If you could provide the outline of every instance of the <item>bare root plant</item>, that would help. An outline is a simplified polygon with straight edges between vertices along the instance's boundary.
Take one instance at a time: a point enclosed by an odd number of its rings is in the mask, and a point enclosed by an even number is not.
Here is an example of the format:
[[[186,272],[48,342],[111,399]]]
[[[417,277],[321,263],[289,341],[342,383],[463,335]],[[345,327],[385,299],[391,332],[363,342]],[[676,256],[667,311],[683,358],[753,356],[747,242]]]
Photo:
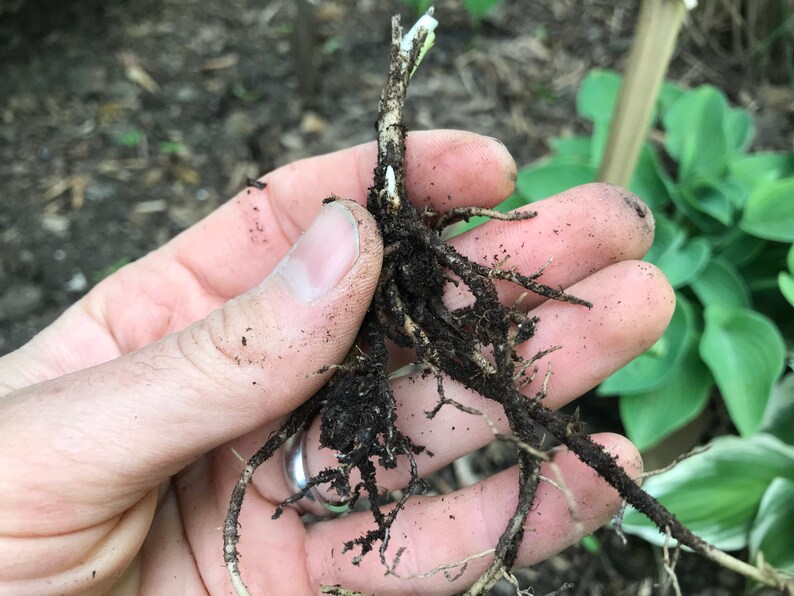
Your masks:
[[[397,404],[389,383],[387,341],[413,351],[416,362],[437,379],[438,403],[427,415],[432,419],[444,406],[471,410],[445,396],[444,378],[450,378],[503,406],[518,457],[518,503],[494,549],[476,556],[492,556],[492,563],[466,594],[482,594],[510,572],[524,534],[525,523],[541,480],[540,465],[544,458],[535,424],[542,426],[614,487],[627,503],[641,511],[679,543],[767,585],[780,586],[780,581],[770,570],[757,568],[735,559],[702,541],[632,480],[609,453],[590,439],[576,419],[551,410],[544,405],[545,382],[535,395],[528,397],[519,390],[537,372],[535,361],[550,351],[546,350],[527,360],[516,349],[534,335],[537,320],[523,312],[519,305],[502,305],[494,282],[502,279],[543,297],[588,308],[590,303],[539,282],[543,270],[528,276],[500,266],[491,268],[474,262],[441,240],[445,227],[476,215],[508,220],[529,219],[536,214],[527,211],[504,214],[481,208],[454,209],[446,213],[415,210],[406,194],[404,176],[406,130],[403,121],[403,108],[409,81],[436,21],[426,14],[404,38],[397,17],[393,19],[388,79],[380,100],[377,128],[378,158],[366,205],[378,223],[385,249],[381,277],[354,348],[340,366],[326,367],[336,371],[323,388],[293,413],[285,424],[251,457],[233,491],[224,528],[224,558],[237,593],[248,594],[238,567],[238,520],[247,487],[257,467],[275,455],[288,439],[308,426],[317,415],[321,418],[321,446],[337,451],[338,466],[325,469],[310,479],[304,489],[281,502],[274,515],[274,519],[318,485],[329,485],[342,501],[354,502],[366,495],[374,522],[371,530],[344,543],[344,551],[355,551],[354,564],[376,547],[386,570],[394,571],[397,561],[385,561],[390,529],[409,498],[423,486],[415,459],[424,449],[397,427]],[[403,457],[410,467],[410,479],[401,497],[387,508],[381,505],[376,468],[393,469]],[[442,300],[443,290],[451,283],[470,293],[474,302],[463,308],[449,309]],[[436,569],[451,574],[458,563]],[[361,479],[353,483],[350,478],[354,469]]]

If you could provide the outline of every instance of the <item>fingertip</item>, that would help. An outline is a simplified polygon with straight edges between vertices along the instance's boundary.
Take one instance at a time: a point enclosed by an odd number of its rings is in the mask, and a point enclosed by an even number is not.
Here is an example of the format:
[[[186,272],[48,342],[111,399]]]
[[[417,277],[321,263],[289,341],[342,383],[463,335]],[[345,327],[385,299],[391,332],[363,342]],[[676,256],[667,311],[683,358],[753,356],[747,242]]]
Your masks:
[[[629,259],[640,259],[647,253],[653,243],[655,227],[655,221],[650,210],[640,198],[623,188],[609,183],[590,183],[571,188],[555,196],[533,203],[533,208],[539,212],[541,218],[556,220],[563,231],[570,226],[574,227],[579,242],[595,242],[597,250],[612,262]]]
[[[371,290],[380,272],[383,248],[377,225],[373,218],[364,208],[352,201],[341,200],[334,197],[326,201],[322,209],[277,267],[275,274],[263,282],[264,287],[275,281],[284,283],[290,294],[301,303],[309,304],[324,300],[334,300],[338,294],[348,295],[352,289],[360,289],[364,285]]]
[[[648,319],[648,332],[646,336],[651,340],[647,347],[653,344],[665,331],[674,313],[676,302],[676,294],[665,274],[654,264],[643,261],[630,261],[624,263],[626,269],[625,274],[624,287],[635,288],[643,293],[636,298],[642,315]]]
[[[348,209],[357,227],[359,236],[359,256],[350,273],[348,280],[340,286],[338,292],[342,297],[356,295],[367,297],[366,304],[368,304],[377,284],[380,275],[383,256],[383,240],[377,223],[371,213],[363,205],[351,200],[343,199],[338,202]]]
[[[623,500],[617,489],[595,470],[580,460],[578,456],[569,451],[565,453],[566,462],[560,461],[560,468],[564,470],[563,476],[573,488],[578,511],[571,511],[568,517],[563,516],[564,523],[568,525],[568,532],[575,533],[580,522],[584,527],[584,534],[589,533],[608,522],[618,511]],[[593,442],[614,458],[619,467],[623,469],[632,480],[639,481],[643,471],[643,461],[640,453],[633,443],[623,436],[615,433],[597,433],[590,436]],[[571,542],[581,536],[572,536]]]
[[[593,308],[582,321],[568,321],[569,326],[575,323],[588,328],[589,341],[581,347],[585,350],[593,350],[598,356],[598,372],[594,371],[593,382],[598,382],[649,348],[664,334],[675,308],[675,293],[663,273],[655,265],[642,261],[630,260],[616,263],[599,271],[583,281],[568,289],[575,296],[584,296],[594,304]]]
[[[406,140],[406,175],[410,197],[418,204],[433,203],[434,207],[443,209],[469,204],[486,207],[494,206],[509,197],[515,189],[517,166],[506,146],[497,139],[466,131],[450,130],[410,132]],[[448,194],[445,201],[438,196],[441,188]]]
[[[584,462],[580,457],[567,447],[562,446],[553,451],[554,456],[551,462],[544,465],[543,475],[556,481],[561,488],[553,487],[540,488],[541,498],[548,498],[549,491],[554,490],[570,491],[581,509],[579,513],[582,521],[592,518],[596,527],[605,523],[620,504],[621,498],[617,491],[594,469]],[[625,437],[615,433],[597,433],[589,436],[593,443],[614,458],[617,464],[633,479],[639,478],[643,470],[642,456],[632,442]],[[563,521],[567,523],[571,520],[563,515]]]
[[[498,174],[496,187],[499,195],[503,200],[509,197],[515,190],[518,171],[517,165],[513,157],[504,143],[497,138],[478,135],[473,135],[480,138],[476,140],[482,143],[482,153],[486,164],[492,161],[495,173]],[[475,143],[474,147],[478,149],[479,143]]]
[[[383,243],[381,234],[378,225],[373,216],[366,207],[353,200],[341,198],[337,201],[350,212],[358,228],[360,240],[360,248],[376,261],[381,261],[383,252]]]
[[[626,230],[636,230],[645,246],[643,254],[649,249],[653,241],[655,228],[655,221],[651,210],[638,196],[622,187],[611,183],[591,183],[580,187],[582,191],[592,195],[597,200],[601,202],[607,201],[614,204],[614,215],[619,219],[619,223],[624,226]]]
[[[636,480],[642,475],[644,467],[642,456],[636,446],[625,436],[615,433],[598,433],[591,436],[592,440],[596,443],[600,444],[605,450],[616,458],[617,462],[626,472],[631,478]]]

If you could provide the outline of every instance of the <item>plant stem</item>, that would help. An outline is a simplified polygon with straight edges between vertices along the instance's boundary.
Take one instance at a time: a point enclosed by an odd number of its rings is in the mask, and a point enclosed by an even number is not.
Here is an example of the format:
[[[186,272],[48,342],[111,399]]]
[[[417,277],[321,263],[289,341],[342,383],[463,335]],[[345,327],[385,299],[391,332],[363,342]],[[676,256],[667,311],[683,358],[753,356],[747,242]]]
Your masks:
[[[629,187],[646,134],[658,93],[667,70],[687,7],[684,0],[645,0],[642,6],[625,76],[598,174],[598,180]]]

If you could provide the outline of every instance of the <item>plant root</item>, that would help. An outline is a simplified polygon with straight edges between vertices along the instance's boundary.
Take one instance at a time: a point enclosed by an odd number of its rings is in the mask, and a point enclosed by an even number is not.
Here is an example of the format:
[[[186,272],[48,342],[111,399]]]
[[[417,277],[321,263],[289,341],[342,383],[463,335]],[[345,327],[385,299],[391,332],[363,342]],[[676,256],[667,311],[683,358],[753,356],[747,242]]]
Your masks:
[[[442,241],[443,229],[457,221],[483,215],[507,221],[534,218],[534,212],[500,213],[478,207],[453,209],[445,214],[416,211],[407,197],[404,180],[405,134],[403,110],[408,84],[428,32],[416,27],[404,38],[397,17],[393,21],[388,80],[380,102],[377,132],[378,158],[366,204],[381,230],[385,249],[381,276],[356,344],[342,365],[335,367],[333,376],[318,393],[300,407],[248,462],[232,496],[224,529],[224,558],[237,593],[248,594],[238,568],[238,520],[247,486],[256,468],[275,454],[288,438],[308,426],[317,415],[321,418],[321,446],[336,451],[339,466],[321,471],[308,482],[310,486],[282,501],[273,518],[277,518],[286,506],[297,503],[312,487],[327,483],[342,501],[355,501],[366,495],[374,524],[370,531],[344,543],[344,552],[355,550],[354,565],[376,547],[387,572],[396,568],[402,549],[392,564],[385,561],[391,527],[410,497],[424,486],[414,457],[425,450],[397,428],[397,404],[389,383],[387,339],[414,352],[416,365],[436,376],[439,404],[426,415],[431,418],[447,405],[470,411],[444,395],[443,378],[448,377],[503,406],[517,451],[519,476],[517,505],[492,553],[492,563],[465,594],[482,594],[511,572],[523,537],[526,520],[541,479],[540,465],[545,459],[535,424],[542,426],[613,486],[628,503],[640,510],[678,542],[722,564],[731,559],[731,568],[766,584],[780,586],[776,575],[734,559],[700,540],[630,478],[611,455],[589,438],[576,419],[551,410],[543,404],[548,377],[534,396],[526,396],[519,390],[536,376],[535,363],[555,347],[525,359],[517,349],[534,335],[537,319],[520,310],[520,304],[502,305],[494,282],[502,279],[543,297],[588,308],[591,303],[539,282],[544,268],[528,276],[499,265],[493,268],[475,263]],[[376,477],[377,468],[394,469],[403,457],[410,465],[410,479],[400,498],[387,509],[382,506]],[[468,290],[473,299],[472,305],[451,311],[441,300],[445,289],[451,283]],[[353,594],[339,586],[323,586],[325,593]],[[361,479],[351,487],[350,472],[357,471]],[[448,572],[465,561],[433,570]]]

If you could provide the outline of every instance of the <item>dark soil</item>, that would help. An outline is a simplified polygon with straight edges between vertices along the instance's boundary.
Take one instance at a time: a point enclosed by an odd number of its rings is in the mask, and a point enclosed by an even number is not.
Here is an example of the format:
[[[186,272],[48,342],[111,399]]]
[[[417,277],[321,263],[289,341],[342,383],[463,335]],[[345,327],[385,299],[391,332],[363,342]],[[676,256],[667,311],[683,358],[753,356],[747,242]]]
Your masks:
[[[0,58],[4,75],[0,98],[0,354],[20,346],[111,270],[139,257],[203,217],[255,176],[296,159],[372,140],[378,100],[387,61],[389,15],[406,9],[393,1],[319,2],[311,29],[294,25],[291,2],[242,0],[220,3],[178,0],[59,3],[52,0],[24,0],[15,12],[0,4]],[[442,23],[435,48],[422,63],[423,73],[412,84],[406,116],[409,129],[445,127],[469,129],[502,139],[521,165],[546,154],[550,137],[586,128],[574,118],[574,99],[579,80],[593,67],[621,68],[634,24],[634,4],[603,1],[546,0],[529,3],[507,0],[475,31],[455,1],[437,3]],[[671,71],[673,78],[688,84],[714,83],[727,91],[733,100],[754,112],[758,126],[757,149],[789,149],[794,125],[791,93],[784,87],[761,83],[742,56],[734,56],[693,28],[685,32]],[[634,539],[624,547],[610,530],[601,530],[599,555],[575,547],[518,575],[540,595],[573,583],[570,594],[612,594],[665,593],[659,586],[664,578],[659,552]],[[737,594],[744,581],[695,557],[682,556],[678,577],[685,594]],[[476,472],[483,476],[510,463],[497,445],[476,458]],[[314,34],[314,60],[308,61],[297,40],[307,31]],[[431,483],[438,489],[458,484],[451,468]],[[605,415],[597,430],[616,428]]]

